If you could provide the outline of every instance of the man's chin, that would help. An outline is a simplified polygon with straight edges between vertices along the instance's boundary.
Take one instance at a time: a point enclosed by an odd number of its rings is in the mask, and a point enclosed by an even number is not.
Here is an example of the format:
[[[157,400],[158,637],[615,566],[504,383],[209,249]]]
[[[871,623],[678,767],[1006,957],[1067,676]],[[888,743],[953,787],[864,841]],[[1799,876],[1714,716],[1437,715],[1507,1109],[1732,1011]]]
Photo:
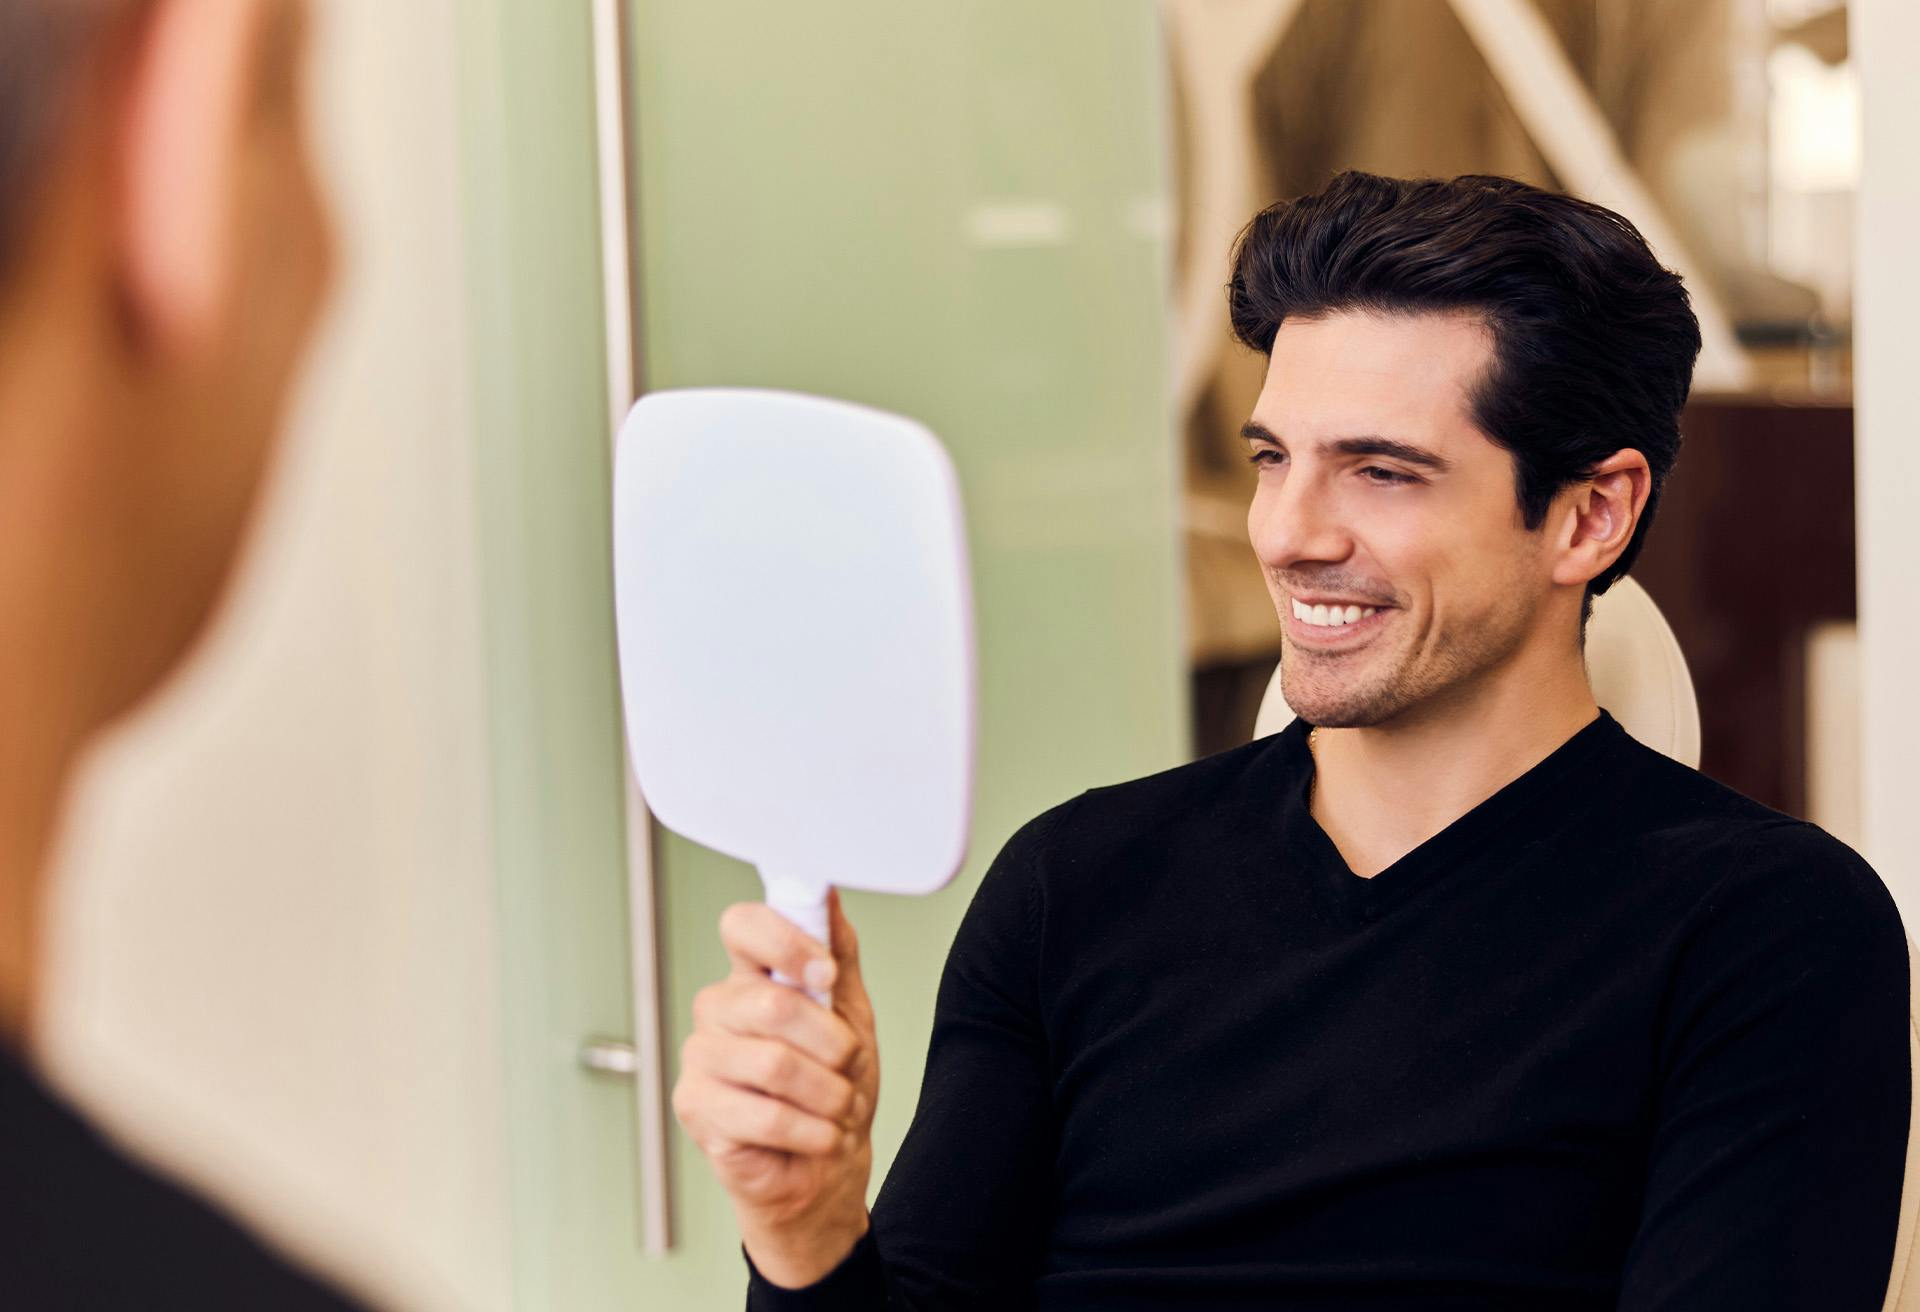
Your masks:
[[[1297,686],[1286,678],[1283,661],[1281,695],[1297,717],[1316,727],[1337,728],[1371,727],[1388,721],[1405,708],[1399,700],[1381,690],[1326,686],[1317,681],[1297,681],[1304,686]]]
[[[1306,710],[1296,710],[1296,715],[1312,726],[1332,729],[1376,727],[1393,717],[1364,710],[1342,708],[1316,714]]]

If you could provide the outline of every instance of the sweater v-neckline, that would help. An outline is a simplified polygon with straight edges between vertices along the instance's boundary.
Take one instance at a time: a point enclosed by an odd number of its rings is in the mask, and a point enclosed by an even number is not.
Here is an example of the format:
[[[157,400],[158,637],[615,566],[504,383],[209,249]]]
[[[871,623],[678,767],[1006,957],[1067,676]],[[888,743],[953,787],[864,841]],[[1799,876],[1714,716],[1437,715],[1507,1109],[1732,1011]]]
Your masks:
[[[1330,895],[1336,907],[1358,920],[1371,920],[1473,856],[1495,854],[1505,837],[1523,835],[1534,827],[1526,813],[1579,777],[1604,745],[1627,735],[1604,707],[1596,717],[1540,761],[1374,875],[1365,878],[1353,872],[1330,837],[1311,814],[1309,801],[1315,766],[1306,738],[1312,726],[1297,718],[1276,735],[1269,757],[1278,768],[1279,806],[1267,791],[1269,815],[1277,814],[1281,844],[1291,866]]]

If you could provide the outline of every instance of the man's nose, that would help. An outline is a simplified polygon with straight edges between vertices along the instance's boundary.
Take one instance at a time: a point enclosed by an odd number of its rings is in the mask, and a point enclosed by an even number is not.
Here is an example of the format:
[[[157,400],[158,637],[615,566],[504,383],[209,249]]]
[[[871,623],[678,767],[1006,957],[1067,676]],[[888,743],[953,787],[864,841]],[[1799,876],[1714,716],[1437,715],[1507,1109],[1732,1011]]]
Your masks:
[[[1259,561],[1269,570],[1283,570],[1303,562],[1338,562],[1350,555],[1353,542],[1338,508],[1324,486],[1291,470],[1283,479],[1271,479],[1257,490],[1248,512],[1249,539]]]

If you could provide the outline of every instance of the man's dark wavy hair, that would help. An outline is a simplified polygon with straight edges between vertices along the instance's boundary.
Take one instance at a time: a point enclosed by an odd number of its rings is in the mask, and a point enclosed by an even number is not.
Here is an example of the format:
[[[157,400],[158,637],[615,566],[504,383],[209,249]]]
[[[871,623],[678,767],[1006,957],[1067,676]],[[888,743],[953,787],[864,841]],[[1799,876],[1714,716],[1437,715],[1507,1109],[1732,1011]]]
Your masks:
[[[1651,469],[1650,497],[1629,545],[1612,565],[1589,583],[1582,610],[1582,631],[1594,599],[1628,571],[1640,551],[1681,442],[1679,423],[1702,338],[1680,275],[1662,267],[1633,223],[1607,208],[1505,177],[1477,175],[1409,181],[1349,170],[1336,175],[1322,192],[1272,204],[1249,221],[1234,243],[1229,298],[1233,334],[1247,346],[1269,356],[1280,323],[1344,311],[1401,314],[1471,310],[1491,331],[1494,360],[1469,391],[1472,420],[1514,459],[1517,498],[1525,527],[1538,530],[1556,492],[1590,475],[1594,465],[1623,447],[1642,451]]]

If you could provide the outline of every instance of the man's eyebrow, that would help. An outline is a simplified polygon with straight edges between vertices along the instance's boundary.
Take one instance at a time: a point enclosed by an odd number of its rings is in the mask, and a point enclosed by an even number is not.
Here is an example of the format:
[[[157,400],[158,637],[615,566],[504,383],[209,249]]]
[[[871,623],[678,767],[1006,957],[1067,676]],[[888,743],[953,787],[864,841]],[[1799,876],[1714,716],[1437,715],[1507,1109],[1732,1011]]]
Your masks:
[[[1323,453],[1364,456],[1373,455],[1396,459],[1440,473],[1448,472],[1452,467],[1450,461],[1434,452],[1404,441],[1375,435],[1359,435],[1322,442],[1319,447]],[[1251,419],[1242,427],[1241,436],[1248,441],[1261,440],[1284,446],[1280,438],[1262,423]]]

